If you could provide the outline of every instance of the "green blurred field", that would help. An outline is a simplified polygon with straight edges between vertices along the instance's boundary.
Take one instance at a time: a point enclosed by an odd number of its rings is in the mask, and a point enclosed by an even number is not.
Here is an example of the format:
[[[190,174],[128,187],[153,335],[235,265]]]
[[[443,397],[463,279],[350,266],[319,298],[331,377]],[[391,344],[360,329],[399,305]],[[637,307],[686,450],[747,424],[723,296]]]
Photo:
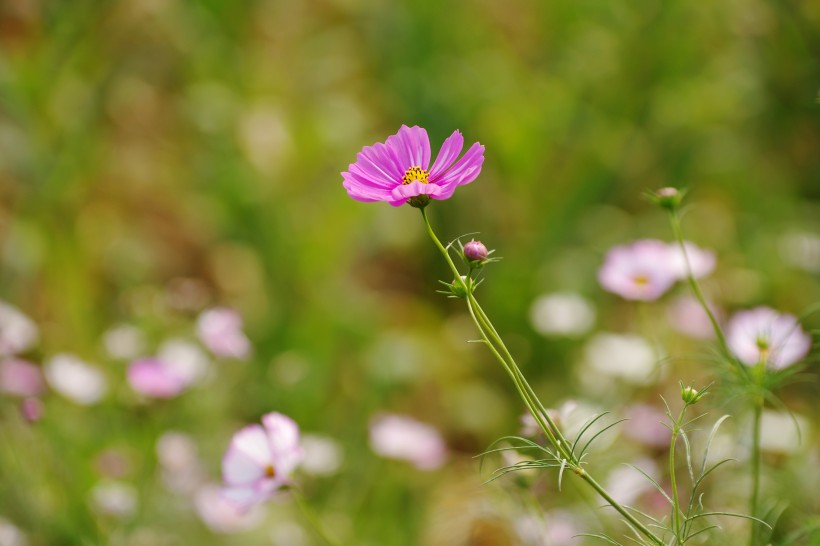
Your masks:
[[[428,209],[443,238],[475,232],[505,260],[490,269],[479,295],[547,404],[586,396],[577,371],[586,339],[545,338],[534,331],[527,314],[533,300],[544,292],[576,291],[596,303],[596,331],[633,332],[661,340],[674,357],[663,382],[643,389],[620,386],[595,403],[616,410],[628,401],[658,402],[658,395],[675,393],[678,379],[710,381],[709,345],[672,335],[664,321],[664,301],[641,310],[602,291],[595,277],[607,247],[645,236],[672,240],[664,215],[640,197],[645,190],[671,185],[690,188],[686,237],[718,253],[718,268],[705,287],[726,310],[765,304],[799,315],[820,300],[820,251],[788,242],[820,235],[820,6],[812,0],[699,2],[487,1],[468,2],[151,0],[74,2],[6,0],[0,4],[0,299],[19,307],[40,326],[41,342],[27,356],[36,363],[66,351],[104,367],[113,390],[101,405],[83,409],[53,394],[45,397],[45,418],[31,427],[19,418],[15,400],[0,398],[0,516],[26,532],[30,545],[314,544],[280,534],[299,514],[289,502],[270,505],[264,524],[242,535],[213,534],[197,517],[189,499],[163,488],[155,453],[156,439],[169,429],[194,437],[208,479],[218,483],[220,457],[233,431],[270,410],[288,413],[307,431],[331,436],[341,444],[345,462],[332,477],[304,477],[304,488],[328,526],[349,545],[517,545],[512,523],[521,506],[572,507],[590,530],[619,526],[574,484],[558,495],[553,476],[482,482],[499,461],[473,459],[499,436],[516,432],[522,407],[501,368],[479,347],[464,343],[476,335],[462,306],[435,293],[448,271],[427,239],[416,209],[354,202],[345,194],[340,175],[363,146],[382,141],[404,123],[428,128],[434,151],[455,128],[487,147],[482,177]],[[171,401],[145,404],[124,383],[124,364],[107,357],[100,339],[113,324],[129,323],[144,331],[150,351],[170,336],[191,337],[197,312],[216,303],[240,310],[255,352],[250,362],[216,362],[216,379]],[[441,428],[453,453],[448,466],[431,474],[376,457],[367,446],[367,422],[379,411],[406,413]],[[768,458],[766,491],[789,502],[782,534],[820,511],[817,428],[815,424],[799,456]],[[128,461],[119,479],[136,487],[139,508],[124,519],[98,513],[88,493],[106,474],[99,456],[112,451]],[[780,393],[789,407],[817,423],[817,379]],[[712,415],[737,412],[736,434],[744,436],[742,405],[718,395]],[[718,479],[743,484],[739,468]],[[820,316],[806,317],[805,329],[820,328]],[[617,461],[599,455],[602,472]]]

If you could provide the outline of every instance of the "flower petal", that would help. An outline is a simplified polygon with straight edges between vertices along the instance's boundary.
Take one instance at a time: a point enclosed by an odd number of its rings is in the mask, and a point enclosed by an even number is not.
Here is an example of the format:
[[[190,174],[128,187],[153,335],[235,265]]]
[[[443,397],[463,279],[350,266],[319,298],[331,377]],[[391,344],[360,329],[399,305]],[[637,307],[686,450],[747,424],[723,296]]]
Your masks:
[[[447,186],[451,185],[458,186],[470,183],[480,174],[481,169],[484,159],[484,147],[476,141],[460,160],[455,163],[451,168],[438,177],[431,177],[429,182],[434,182],[442,186]]]
[[[403,171],[411,167],[417,166],[425,170],[429,167],[430,150],[429,138],[425,129],[418,126],[410,127],[403,125],[398,132],[387,139],[386,145],[394,150],[396,153]]]
[[[436,184],[429,183],[425,184],[419,181],[413,181],[412,183],[405,185],[400,185],[393,189],[391,195],[395,202],[401,201],[401,203],[405,202],[408,199],[420,195],[429,195],[434,198],[442,191],[442,188]]]
[[[430,178],[435,179],[452,166],[463,148],[464,139],[460,131],[456,130],[452,135],[445,140],[429,172]]]
[[[223,458],[222,464],[223,480],[230,485],[237,485],[248,484],[264,477],[267,466],[271,464],[272,460],[271,448],[265,431],[260,425],[249,425],[236,433],[233,437],[229,447]]]
[[[342,175],[344,179],[343,186],[347,191],[351,198],[363,202],[368,202],[381,201],[390,199],[390,192],[386,189],[373,187],[364,183],[360,177],[351,173],[345,172]]]

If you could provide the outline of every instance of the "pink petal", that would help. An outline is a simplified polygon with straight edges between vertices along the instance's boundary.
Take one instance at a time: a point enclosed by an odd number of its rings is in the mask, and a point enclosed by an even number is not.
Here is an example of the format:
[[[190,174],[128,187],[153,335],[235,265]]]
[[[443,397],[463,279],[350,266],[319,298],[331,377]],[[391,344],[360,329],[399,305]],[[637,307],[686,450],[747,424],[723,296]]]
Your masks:
[[[452,185],[456,186],[468,184],[474,180],[480,173],[484,158],[484,147],[478,143],[474,143],[461,159],[454,164],[451,168],[438,177],[431,177],[431,181],[443,186],[447,186]]]
[[[233,437],[222,462],[223,480],[230,485],[236,485],[247,484],[264,477],[267,468],[272,462],[271,448],[265,431],[260,425],[249,425],[236,433]]]
[[[460,131],[456,130],[453,134],[444,141],[438,155],[429,172],[430,179],[436,179],[444,172],[451,167],[462,150],[464,139]]]
[[[363,202],[383,201],[391,199],[391,193],[387,190],[374,188],[361,182],[355,175],[346,172],[341,174],[344,179],[343,186],[347,191],[350,197],[356,200]]]
[[[440,193],[442,188],[436,184],[431,183],[425,184],[419,181],[414,181],[409,184],[397,186],[391,193],[391,197],[397,202],[399,201],[404,202],[408,199],[420,195],[429,195],[433,198]]]
[[[410,128],[403,124],[398,133],[387,138],[386,145],[395,151],[399,160],[399,163],[405,170],[416,165],[426,171],[429,165],[430,151],[429,139],[426,130],[417,126]]]

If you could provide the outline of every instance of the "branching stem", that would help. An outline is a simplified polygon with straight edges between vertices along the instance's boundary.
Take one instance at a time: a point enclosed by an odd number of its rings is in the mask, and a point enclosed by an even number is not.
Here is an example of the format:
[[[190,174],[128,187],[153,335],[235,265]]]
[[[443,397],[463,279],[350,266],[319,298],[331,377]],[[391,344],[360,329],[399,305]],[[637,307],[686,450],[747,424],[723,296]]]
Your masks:
[[[454,276],[454,283],[458,283],[466,296],[468,310],[484,342],[511,378],[523,402],[545,435],[547,439],[569,468],[587,483],[637,530],[657,546],[664,546],[663,541],[654,534],[629,511],[620,504],[591,476],[585,471],[576,455],[571,452],[570,444],[550,417],[545,408],[526,379],[492,323],[478,302],[473,293],[474,286],[470,274],[463,278],[447,250],[435,234],[430,224],[426,211],[423,207],[421,211],[427,232],[449,266]]]

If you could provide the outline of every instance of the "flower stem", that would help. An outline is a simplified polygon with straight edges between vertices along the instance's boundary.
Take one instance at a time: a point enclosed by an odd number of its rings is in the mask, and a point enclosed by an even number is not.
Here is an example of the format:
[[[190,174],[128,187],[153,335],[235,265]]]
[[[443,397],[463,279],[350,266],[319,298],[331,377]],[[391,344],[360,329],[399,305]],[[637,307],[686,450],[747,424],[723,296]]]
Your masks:
[[[750,500],[750,516],[757,517],[759,497],[760,481],[761,455],[760,447],[761,435],[761,424],[763,405],[762,401],[755,401],[753,417],[752,446],[751,460],[752,488]],[[752,520],[749,546],[757,546],[759,525],[756,521]]]
[[[671,522],[673,532],[675,536],[676,542],[679,546],[683,544],[683,537],[681,537],[682,522],[680,520],[681,513],[677,486],[676,481],[676,466],[675,462],[676,446],[676,442],[681,429],[683,418],[687,407],[685,404],[678,418],[673,424],[672,437],[670,443],[669,465],[670,485],[673,496],[673,502]]]
[[[680,218],[676,209],[670,212],[670,221],[675,238],[681,250],[685,263],[687,280],[695,296],[707,315],[723,352],[727,355],[731,354],[724,334],[714,314],[707,303],[699,284],[694,276],[686,249],[682,232]]]
[[[317,537],[321,539],[323,543],[329,546],[341,546],[341,543],[327,533],[315,512],[307,503],[304,498],[301,491],[297,489],[293,489],[293,497],[308,525]]]
[[[559,429],[549,416],[543,405],[526,379],[492,323],[474,296],[472,280],[469,276],[464,280],[447,250],[435,234],[430,224],[426,211],[422,207],[421,212],[428,234],[446,261],[455,277],[454,283],[460,283],[465,292],[469,312],[485,344],[510,376],[523,402],[544,433],[547,439],[571,470],[586,482],[637,530],[658,546],[663,546],[664,542],[654,534],[630,512],[619,503],[590,475],[583,468],[577,455],[572,452],[569,444]]]

